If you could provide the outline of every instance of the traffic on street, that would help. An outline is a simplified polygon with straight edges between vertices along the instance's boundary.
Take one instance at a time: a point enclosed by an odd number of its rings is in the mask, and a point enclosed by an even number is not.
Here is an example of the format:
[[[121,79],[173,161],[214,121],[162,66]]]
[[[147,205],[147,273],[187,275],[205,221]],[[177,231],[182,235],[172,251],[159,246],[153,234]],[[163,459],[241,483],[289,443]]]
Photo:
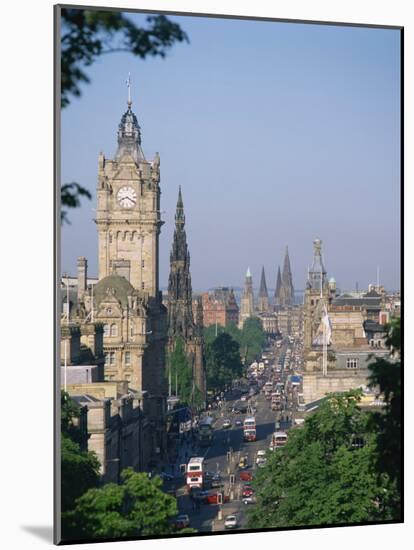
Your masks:
[[[252,363],[247,369],[246,376],[234,381],[231,388],[217,396],[214,408],[211,404],[201,415],[196,426],[183,437],[175,462],[169,466],[171,471],[162,473],[166,490],[177,497],[179,515],[174,523],[176,528],[192,527],[200,532],[228,530],[239,530],[247,527],[247,510],[255,504],[255,492],[251,483],[258,468],[266,467],[268,453],[275,452],[287,442],[290,429],[303,421],[301,362],[302,342],[298,339],[289,338],[275,342],[264,350],[260,361]]]

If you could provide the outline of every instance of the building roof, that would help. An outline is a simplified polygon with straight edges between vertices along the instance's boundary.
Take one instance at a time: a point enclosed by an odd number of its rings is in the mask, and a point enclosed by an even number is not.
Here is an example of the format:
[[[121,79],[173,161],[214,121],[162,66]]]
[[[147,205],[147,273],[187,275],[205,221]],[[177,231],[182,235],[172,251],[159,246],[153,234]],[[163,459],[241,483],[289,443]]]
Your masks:
[[[94,287],[94,300],[97,307],[104,300],[108,293],[108,291],[113,293],[113,294],[121,303],[124,308],[127,304],[127,296],[134,293],[134,288],[130,282],[126,278],[116,274],[112,274],[100,280]]]

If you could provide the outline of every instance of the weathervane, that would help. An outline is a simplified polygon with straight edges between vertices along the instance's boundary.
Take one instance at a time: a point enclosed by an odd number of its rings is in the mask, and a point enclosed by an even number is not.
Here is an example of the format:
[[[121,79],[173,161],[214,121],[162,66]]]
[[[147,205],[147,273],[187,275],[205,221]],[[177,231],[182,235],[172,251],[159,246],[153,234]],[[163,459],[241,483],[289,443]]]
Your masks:
[[[131,77],[129,72],[128,74],[128,78],[126,82],[128,90],[128,107],[130,107],[132,103],[131,98]]]

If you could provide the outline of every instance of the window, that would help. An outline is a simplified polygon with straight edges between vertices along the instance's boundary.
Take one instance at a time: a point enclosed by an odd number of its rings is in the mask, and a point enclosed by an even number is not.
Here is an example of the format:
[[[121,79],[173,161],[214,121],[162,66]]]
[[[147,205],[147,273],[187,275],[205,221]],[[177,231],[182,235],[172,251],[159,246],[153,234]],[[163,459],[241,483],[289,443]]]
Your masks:
[[[134,337],[134,328],[132,325],[130,328],[130,337]]]
[[[115,363],[115,352],[110,352],[109,355],[109,363],[110,365],[114,365]]]
[[[104,327],[104,337],[106,337],[110,336],[110,326],[107,324],[105,324]]]
[[[106,313],[110,315],[112,314],[112,309],[113,308],[109,307],[106,309]]]
[[[110,361],[110,355],[111,354],[107,353],[105,355],[105,365],[108,365]]]
[[[141,267],[144,268],[144,260],[142,260],[141,263]]]
[[[111,336],[118,336],[118,326],[116,324],[112,324],[111,327]]]
[[[125,352],[125,363],[126,365],[130,365],[131,363],[131,356],[130,352]]]
[[[355,369],[358,368],[358,359],[354,358],[348,358],[346,362],[346,367],[351,369]]]

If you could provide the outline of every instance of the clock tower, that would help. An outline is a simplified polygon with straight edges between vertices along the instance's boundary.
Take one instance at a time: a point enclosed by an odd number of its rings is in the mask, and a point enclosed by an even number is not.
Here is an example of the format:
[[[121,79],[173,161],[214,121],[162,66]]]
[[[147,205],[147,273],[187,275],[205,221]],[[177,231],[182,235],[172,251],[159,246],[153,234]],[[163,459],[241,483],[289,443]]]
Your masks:
[[[135,289],[146,292],[151,297],[158,297],[158,277],[159,235],[162,222],[160,218],[160,160],[158,152],[150,163],[145,159],[141,146],[141,133],[137,118],[131,108],[132,103],[129,97],[127,110],[122,116],[118,129],[118,147],[113,160],[106,159],[102,153],[99,155],[98,168],[97,211],[96,223],[98,227],[99,249],[99,279],[115,274],[125,277]]]

